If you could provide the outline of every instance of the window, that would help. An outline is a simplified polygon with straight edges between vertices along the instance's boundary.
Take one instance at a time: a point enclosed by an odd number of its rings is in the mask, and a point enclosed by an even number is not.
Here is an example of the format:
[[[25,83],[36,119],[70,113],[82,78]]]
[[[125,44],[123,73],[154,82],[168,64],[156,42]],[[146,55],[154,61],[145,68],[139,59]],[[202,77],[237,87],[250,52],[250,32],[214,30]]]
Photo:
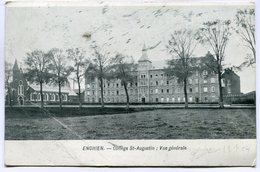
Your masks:
[[[161,77],[163,77],[163,74],[161,74]]]
[[[204,92],[208,92],[208,87],[204,87],[203,90]]]
[[[192,79],[190,78],[189,80],[189,84],[192,84]]]
[[[204,101],[207,102],[208,101],[207,97],[204,97]]]
[[[117,89],[116,94],[119,95],[119,91]]]
[[[119,84],[117,82],[116,86],[118,89]]]
[[[161,98],[161,102],[165,101],[164,100],[164,98]]]
[[[195,87],[195,92],[198,93],[198,87]]]
[[[166,84],[167,82],[167,85],[169,85],[169,81],[167,80]]]
[[[153,94],[153,89],[152,90],[151,88],[150,93]]]
[[[87,84],[87,88],[90,88],[90,84]],[[105,86],[105,85],[104,84],[104,86]]]
[[[208,75],[208,71],[204,70],[203,73],[204,77],[206,75]]]
[[[87,91],[87,95],[90,95],[90,91]]]
[[[169,93],[169,89],[165,90],[168,92],[166,93]]]
[[[199,83],[197,77],[195,80],[196,85],[197,84]]]
[[[159,74],[154,75],[157,77],[158,75]]]
[[[211,88],[211,92],[215,92],[215,87],[213,85]]]
[[[155,89],[155,93],[157,94],[158,93],[158,89]]]
[[[169,98],[167,96],[166,101],[169,102]]]
[[[227,85],[231,85],[231,80],[229,78],[227,81]]]
[[[230,94],[231,94],[231,88],[229,87],[227,87],[227,93]]]
[[[154,100],[157,102],[160,100],[157,98]]]
[[[191,97],[189,97],[189,102],[192,102],[193,100],[193,98]]]
[[[54,101],[54,94],[51,93],[49,96],[50,101]]]
[[[151,78],[154,76],[150,75],[150,79]]]
[[[190,93],[192,93],[192,88],[189,88]]]
[[[204,79],[203,83],[207,83],[207,79]]]
[[[23,81],[21,79],[19,82],[18,91],[18,95],[23,95],[24,93]]]
[[[109,88],[110,84],[110,83],[107,84]]]
[[[156,81],[156,86],[158,86],[158,81]]]
[[[44,98],[44,100],[48,101],[49,99],[49,97],[47,93],[45,93]]]
[[[173,102],[175,102],[175,98],[173,96],[172,101]]]
[[[38,102],[39,101],[41,100],[41,96],[40,93],[38,93],[37,98]]]
[[[93,95],[95,95],[95,91],[93,89],[92,94]]]
[[[60,95],[56,94],[55,99],[57,102],[59,100],[59,96]]]
[[[165,84],[164,83],[163,79],[162,81],[161,79],[161,85]]]
[[[196,71],[195,74],[197,77],[199,75],[199,71]]]
[[[32,98],[33,100],[37,100],[37,94],[35,93],[33,93]]]
[[[161,89],[161,93],[165,92],[163,91],[165,90]]]
[[[66,101],[67,101],[67,95],[65,95],[67,94],[63,95],[63,100]]]
[[[179,98],[178,96],[178,102],[182,101],[181,100],[180,96]]]
[[[211,78],[211,83],[215,83],[215,78]]]
[[[145,75],[141,75],[141,79],[144,79],[145,77]]]

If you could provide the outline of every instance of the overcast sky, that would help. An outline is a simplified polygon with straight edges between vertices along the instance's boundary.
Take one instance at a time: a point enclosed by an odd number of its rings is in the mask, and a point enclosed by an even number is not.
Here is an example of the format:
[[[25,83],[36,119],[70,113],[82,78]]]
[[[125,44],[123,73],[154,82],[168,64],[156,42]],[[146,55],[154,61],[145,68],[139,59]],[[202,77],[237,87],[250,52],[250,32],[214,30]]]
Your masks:
[[[108,6],[102,3],[102,6],[80,7],[32,7],[34,8],[22,7],[18,8],[12,7],[7,8],[6,13],[6,60],[13,63],[15,58],[21,63],[26,56],[26,53],[38,49],[48,50],[55,47],[64,49],[77,47],[81,47],[87,51],[87,56],[91,56],[91,50],[88,46],[94,41],[105,50],[112,52],[110,53],[119,52],[132,56],[136,61],[140,58],[143,45],[152,46],[160,42],[159,46],[153,49],[148,51],[148,56],[152,62],[160,61],[164,61],[170,58],[164,46],[167,42],[170,34],[177,30],[185,28],[194,30],[200,27],[204,22],[216,19],[226,20],[227,19],[234,21],[237,9],[249,8],[249,6],[158,6]],[[226,50],[225,64],[228,66],[238,65],[242,63],[247,54],[251,52],[243,45],[239,36],[234,32],[230,38]],[[255,90],[255,72],[254,68],[249,68],[237,73],[241,76],[241,91],[244,92]],[[195,57],[203,56],[209,51],[211,51],[210,47],[203,45],[198,45],[194,53]],[[86,40],[81,36],[86,32],[91,33],[91,40]],[[156,62],[152,65],[156,66]]]

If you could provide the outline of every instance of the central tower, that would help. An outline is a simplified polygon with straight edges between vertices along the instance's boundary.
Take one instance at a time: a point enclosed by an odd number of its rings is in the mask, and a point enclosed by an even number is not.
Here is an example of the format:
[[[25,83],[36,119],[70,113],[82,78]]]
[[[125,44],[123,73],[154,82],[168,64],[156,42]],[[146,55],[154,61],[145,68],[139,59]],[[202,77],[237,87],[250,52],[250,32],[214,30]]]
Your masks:
[[[139,60],[138,61],[138,101],[143,103],[148,102],[149,102],[149,70],[152,69],[152,63],[149,59],[147,55],[147,50],[145,46],[146,45],[143,45],[142,52],[142,54]]]

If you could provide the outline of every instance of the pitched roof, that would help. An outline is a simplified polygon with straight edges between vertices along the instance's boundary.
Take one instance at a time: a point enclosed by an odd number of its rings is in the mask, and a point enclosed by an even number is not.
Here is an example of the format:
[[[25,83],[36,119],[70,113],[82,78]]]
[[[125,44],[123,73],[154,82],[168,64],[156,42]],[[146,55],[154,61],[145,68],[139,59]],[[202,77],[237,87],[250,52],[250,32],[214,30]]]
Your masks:
[[[57,94],[59,89],[58,86],[52,85],[51,85],[43,85],[43,91],[46,92],[57,92]],[[71,96],[77,96],[77,95],[70,87],[66,86],[65,86],[61,88],[61,92],[64,93],[68,93],[70,97]],[[34,84],[29,84],[29,85],[32,89],[36,91],[40,91],[40,85]]]

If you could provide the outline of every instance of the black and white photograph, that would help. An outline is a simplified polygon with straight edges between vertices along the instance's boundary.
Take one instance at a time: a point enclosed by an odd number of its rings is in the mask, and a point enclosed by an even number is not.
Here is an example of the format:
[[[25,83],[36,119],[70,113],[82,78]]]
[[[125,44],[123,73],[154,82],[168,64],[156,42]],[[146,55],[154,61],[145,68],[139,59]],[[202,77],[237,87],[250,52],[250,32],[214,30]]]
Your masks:
[[[141,152],[152,151],[162,156],[164,149],[169,152],[190,150],[194,161],[203,157],[204,153],[199,154],[190,147],[182,145],[163,146],[164,142],[185,141],[223,141],[236,140],[238,145],[247,141],[254,144],[248,147],[251,159],[256,159],[256,55],[255,10],[254,2],[226,3],[184,3],[173,3],[173,1],[142,3],[96,1],[92,3],[79,4],[75,3],[36,3],[20,2],[6,3],[5,21],[5,138],[8,157],[7,165],[49,165],[35,160],[31,162],[13,161],[7,144],[31,142],[73,141],[80,140],[84,143],[106,140],[107,146],[90,144],[77,148],[83,151],[122,151],[141,150]],[[136,141],[145,141],[144,146],[123,146],[125,142]],[[80,161],[80,165],[110,165],[109,163]],[[230,147],[209,150],[205,153],[214,153],[218,151],[228,151]],[[165,162],[167,166],[188,166],[188,164]],[[243,164],[239,159],[235,166],[254,166],[253,162]],[[126,162],[118,165],[135,165],[134,163]],[[203,161],[200,166],[213,165]],[[163,162],[154,165],[164,166]],[[233,166],[219,163],[220,166]],[[113,142],[119,140],[122,145]],[[225,152],[223,156],[231,156]]]

